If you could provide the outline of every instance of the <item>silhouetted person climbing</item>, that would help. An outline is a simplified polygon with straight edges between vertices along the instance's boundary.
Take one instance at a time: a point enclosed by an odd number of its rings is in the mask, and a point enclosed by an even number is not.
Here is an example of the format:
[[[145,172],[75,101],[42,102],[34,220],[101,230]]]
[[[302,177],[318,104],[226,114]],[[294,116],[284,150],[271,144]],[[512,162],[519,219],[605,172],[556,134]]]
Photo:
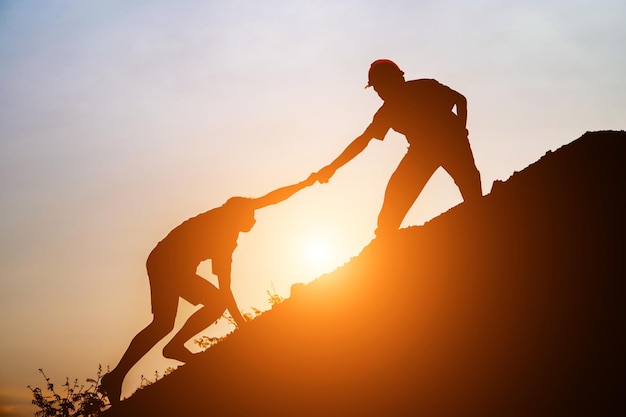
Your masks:
[[[150,283],[153,321],[134,337],[117,366],[102,378],[102,387],[112,404],[119,403],[123,380],[128,372],[150,349],[173,329],[179,300],[184,299],[195,305],[204,305],[191,316],[163,349],[163,356],[185,362],[191,360],[194,354],[185,348],[184,343],[217,320],[227,308],[239,328],[245,323],[230,288],[232,255],[236,247],[239,232],[249,232],[255,223],[254,210],[284,201],[298,191],[314,183],[316,178],[312,175],[302,182],[275,190],[259,198],[232,197],[221,206],[189,219],[170,232],[150,253],[146,265]],[[212,262],[212,272],[217,276],[219,289],[196,273],[199,264],[210,258]]]
[[[365,131],[358,137],[330,164],[317,173],[319,182],[327,182],[338,169],[364,150],[373,138],[382,140],[390,128],[406,136],[409,143],[408,151],[392,175],[387,186],[382,207],[378,219],[377,237],[399,228],[405,216],[436,169],[443,167],[455,181],[465,201],[482,197],[480,174],[476,167],[470,146],[466,127],[467,103],[464,96],[433,79],[404,80],[404,72],[391,60],[382,59],[372,63],[368,75],[369,81],[366,88],[372,86],[384,102]]]

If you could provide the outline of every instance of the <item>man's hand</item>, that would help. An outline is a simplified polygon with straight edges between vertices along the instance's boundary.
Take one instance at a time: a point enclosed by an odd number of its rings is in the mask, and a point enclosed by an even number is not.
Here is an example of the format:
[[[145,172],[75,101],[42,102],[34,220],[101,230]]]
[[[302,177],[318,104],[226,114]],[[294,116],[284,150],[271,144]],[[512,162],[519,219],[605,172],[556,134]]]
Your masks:
[[[239,317],[235,319],[235,322],[238,329],[240,329],[247,325],[247,322],[244,316],[243,315],[239,315]]]
[[[307,187],[313,185],[317,180],[317,173],[311,173],[308,178],[301,183],[303,187]]]
[[[334,174],[336,170],[343,166],[366,148],[368,144],[374,137],[366,130],[365,132],[351,142],[345,150],[331,163],[317,172],[317,181],[321,183],[327,183]]]
[[[318,182],[321,183],[327,183],[332,176],[333,176],[335,172],[335,168],[334,170],[330,165],[323,168],[315,174]]]
[[[233,307],[228,309],[228,311],[234,322],[237,328],[241,328],[245,326],[247,322],[243,315],[236,307]]]

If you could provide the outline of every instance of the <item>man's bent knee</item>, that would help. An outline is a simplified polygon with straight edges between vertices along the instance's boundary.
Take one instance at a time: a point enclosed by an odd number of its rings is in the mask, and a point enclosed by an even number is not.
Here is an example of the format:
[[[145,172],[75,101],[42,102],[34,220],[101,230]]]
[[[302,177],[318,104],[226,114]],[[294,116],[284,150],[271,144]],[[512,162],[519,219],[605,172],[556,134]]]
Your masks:
[[[465,202],[480,199],[482,196],[482,186],[480,173],[475,167],[470,174],[469,172],[468,175],[460,181],[457,184]]]
[[[149,326],[156,332],[160,334],[165,335],[172,331],[174,328],[175,322],[175,318],[164,318],[154,317],[152,321]]]

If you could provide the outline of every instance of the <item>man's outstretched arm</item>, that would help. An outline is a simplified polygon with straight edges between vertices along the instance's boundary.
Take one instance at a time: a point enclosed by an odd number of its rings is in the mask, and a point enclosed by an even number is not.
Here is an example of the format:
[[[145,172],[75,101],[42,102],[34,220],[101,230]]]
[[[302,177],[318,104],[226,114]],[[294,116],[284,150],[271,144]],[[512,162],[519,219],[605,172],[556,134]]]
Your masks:
[[[350,161],[364,150],[373,138],[367,131],[352,141],[336,159],[317,173],[317,180],[321,183],[326,183],[334,175],[335,171]]]
[[[253,199],[253,202],[255,210],[261,208],[281,202],[287,199],[297,192],[304,188],[313,184],[317,178],[315,174],[311,174],[306,180],[298,183],[277,189],[261,197]]]

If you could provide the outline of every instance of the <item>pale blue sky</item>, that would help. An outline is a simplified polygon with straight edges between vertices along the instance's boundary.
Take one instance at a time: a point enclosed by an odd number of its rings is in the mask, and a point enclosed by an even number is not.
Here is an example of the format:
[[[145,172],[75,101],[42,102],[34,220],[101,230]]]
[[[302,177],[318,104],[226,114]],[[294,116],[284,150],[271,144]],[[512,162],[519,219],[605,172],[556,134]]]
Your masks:
[[[0,315],[0,361],[0,416],[32,415],[26,384],[41,385],[36,368],[43,367],[54,380],[92,377],[98,364],[114,366],[133,335],[150,320],[149,291],[144,265],[148,253],[167,232],[188,217],[217,206],[233,195],[259,196],[275,188],[301,180],[330,161],[366,127],[381,101],[372,90],[364,90],[369,63],[378,58],[393,58],[410,78],[434,78],[466,95],[469,102],[468,129],[477,164],[487,193],[494,179],[503,179],[589,130],[625,129],[626,110],[626,4],[619,0],[579,1],[328,1],[0,1]],[[391,133],[383,143],[374,143],[327,184],[307,188],[283,204],[258,211],[256,228],[242,237],[234,259],[233,288],[242,308],[267,308],[265,291],[272,288],[285,297],[292,282],[307,282],[351,259],[371,240],[386,181],[407,148],[402,137]],[[449,178],[439,171],[407,217],[404,226],[420,224],[462,201]],[[160,360],[158,349],[129,376],[124,390],[131,393],[139,383],[139,378],[176,363]],[[307,260],[306,247],[318,239],[334,252],[328,264],[316,265]]]

